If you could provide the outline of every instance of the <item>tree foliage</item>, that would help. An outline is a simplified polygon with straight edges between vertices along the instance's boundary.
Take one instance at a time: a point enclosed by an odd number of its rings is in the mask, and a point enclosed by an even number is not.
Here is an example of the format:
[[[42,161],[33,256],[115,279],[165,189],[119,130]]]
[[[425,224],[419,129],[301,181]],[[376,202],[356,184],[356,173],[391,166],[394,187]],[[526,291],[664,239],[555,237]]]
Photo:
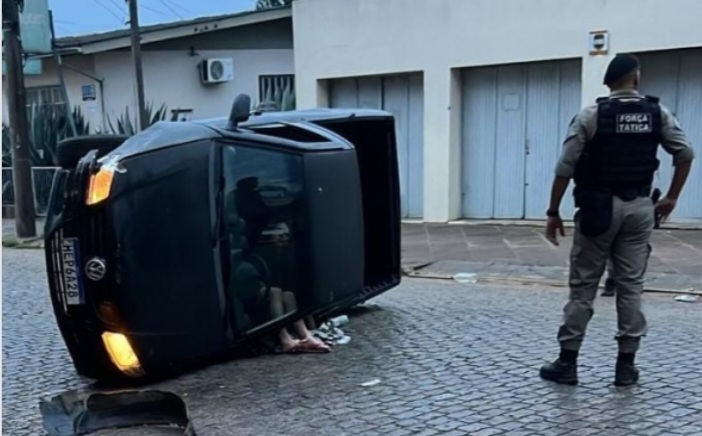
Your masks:
[[[256,7],[257,10],[261,10],[274,8],[278,7],[287,6],[291,4],[293,0],[257,0]]]

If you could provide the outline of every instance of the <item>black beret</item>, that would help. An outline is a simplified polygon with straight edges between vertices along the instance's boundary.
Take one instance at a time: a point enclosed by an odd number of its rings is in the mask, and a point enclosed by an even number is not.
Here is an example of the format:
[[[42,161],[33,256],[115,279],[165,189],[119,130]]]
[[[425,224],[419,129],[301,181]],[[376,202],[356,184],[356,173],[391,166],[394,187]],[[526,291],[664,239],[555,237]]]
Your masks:
[[[604,84],[609,86],[631,73],[639,69],[640,65],[638,58],[632,54],[617,54],[613,60],[610,63],[606,71],[604,78]]]

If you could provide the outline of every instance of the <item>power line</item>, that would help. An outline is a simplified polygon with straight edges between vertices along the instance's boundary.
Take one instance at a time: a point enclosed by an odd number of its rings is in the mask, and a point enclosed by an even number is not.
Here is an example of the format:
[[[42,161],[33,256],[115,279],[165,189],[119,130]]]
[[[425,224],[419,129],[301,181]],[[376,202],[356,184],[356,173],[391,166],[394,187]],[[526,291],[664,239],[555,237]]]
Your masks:
[[[143,4],[141,4],[138,6],[142,9],[144,9],[157,14],[162,15],[160,16],[170,17],[171,15],[159,10],[155,9]]]
[[[101,6],[112,13],[113,16],[117,16],[118,17],[121,15],[126,18],[126,14],[124,10],[116,3],[115,4],[115,0],[97,0],[95,1],[102,5]],[[114,9],[113,9],[109,6],[113,6],[117,10],[116,14],[114,13]],[[102,3],[103,1],[107,1],[107,3]],[[121,21],[125,21],[121,18],[120,19]]]
[[[120,12],[122,12],[126,14],[126,9],[123,4],[121,7],[117,2],[116,4],[116,0],[106,0],[115,7]]]
[[[192,14],[192,11],[184,7],[178,3],[173,0],[160,0],[166,2],[187,14]]]
[[[184,17],[180,14],[164,0],[159,0],[161,4],[169,10],[174,14],[181,19],[184,19]]]
[[[117,14],[115,14],[113,10],[109,8],[106,4],[103,3],[99,0],[93,0],[99,5],[120,22],[120,24],[124,25],[124,19],[119,17]]]
[[[70,22],[63,22],[55,21],[55,26],[62,29],[62,31],[67,32],[73,32],[75,29],[76,23]]]
[[[54,18],[53,21],[56,25],[64,27],[69,26],[76,26],[79,24],[74,21],[72,21],[57,19]]]

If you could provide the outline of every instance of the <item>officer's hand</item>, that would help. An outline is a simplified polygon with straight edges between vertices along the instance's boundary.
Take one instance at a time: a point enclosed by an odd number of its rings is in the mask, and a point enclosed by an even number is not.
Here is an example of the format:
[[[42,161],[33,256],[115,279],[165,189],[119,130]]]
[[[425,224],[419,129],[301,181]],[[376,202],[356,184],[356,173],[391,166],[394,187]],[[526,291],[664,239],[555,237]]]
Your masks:
[[[546,237],[548,241],[557,246],[559,245],[557,238],[557,230],[561,236],[565,237],[565,232],[563,223],[561,217],[549,217],[547,221],[546,228]]]
[[[666,221],[665,220],[669,214],[670,215],[676,206],[677,200],[665,197],[656,204],[656,213],[662,216],[662,221]]]

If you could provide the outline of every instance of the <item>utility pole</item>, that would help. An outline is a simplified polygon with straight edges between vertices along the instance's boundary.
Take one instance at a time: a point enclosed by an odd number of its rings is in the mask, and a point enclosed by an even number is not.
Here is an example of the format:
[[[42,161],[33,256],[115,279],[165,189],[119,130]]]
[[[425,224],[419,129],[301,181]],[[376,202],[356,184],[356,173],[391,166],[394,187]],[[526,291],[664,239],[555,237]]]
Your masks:
[[[56,40],[55,35],[54,23],[52,11],[49,11],[49,17],[51,36],[51,46],[58,73],[61,90],[64,101],[66,116],[68,120],[72,135],[73,137],[77,136],[77,131],[75,122],[70,104],[70,101],[65,82],[65,78],[63,69],[62,58],[56,46],[55,41]]]
[[[149,121],[147,117],[145,105],[144,88],[140,34],[138,16],[138,9],[137,0],[125,0],[129,3],[129,8],[131,35],[132,54],[135,80],[137,103],[137,132],[148,127]]]
[[[3,17],[7,26],[4,39],[7,70],[8,106],[9,111],[10,135],[13,157],[13,181],[15,201],[15,211],[16,233],[19,238],[31,238],[36,236],[35,208],[33,190],[32,173],[26,103],[19,15],[17,0],[3,0],[3,11],[8,15]]]

